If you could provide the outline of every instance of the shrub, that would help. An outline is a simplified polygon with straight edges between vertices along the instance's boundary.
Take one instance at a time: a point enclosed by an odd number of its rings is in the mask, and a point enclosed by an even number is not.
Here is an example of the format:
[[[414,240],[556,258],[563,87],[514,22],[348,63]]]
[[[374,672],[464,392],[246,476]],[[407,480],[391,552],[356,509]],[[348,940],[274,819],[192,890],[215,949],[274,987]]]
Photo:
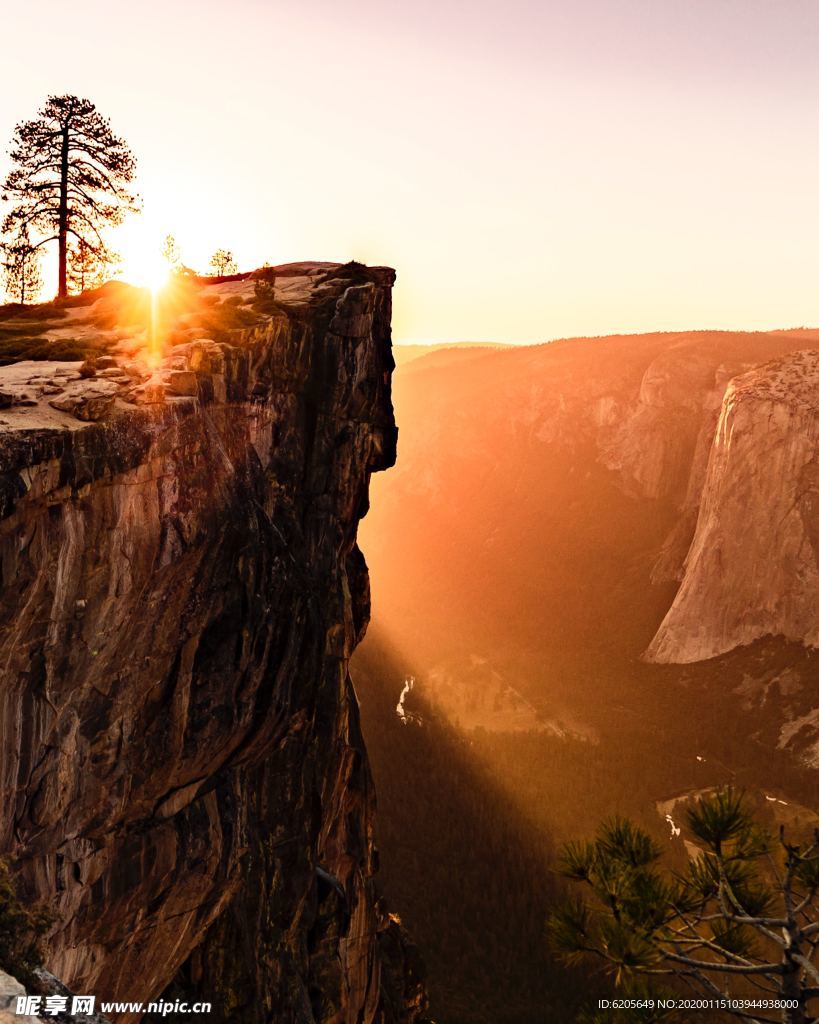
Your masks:
[[[17,979],[28,988],[38,988],[35,971],[42,963],[41,939],[53,922],[54,918],[51,912],[43,906],[26,907],[20,901],[7,864],[0,859],[0,968]]]

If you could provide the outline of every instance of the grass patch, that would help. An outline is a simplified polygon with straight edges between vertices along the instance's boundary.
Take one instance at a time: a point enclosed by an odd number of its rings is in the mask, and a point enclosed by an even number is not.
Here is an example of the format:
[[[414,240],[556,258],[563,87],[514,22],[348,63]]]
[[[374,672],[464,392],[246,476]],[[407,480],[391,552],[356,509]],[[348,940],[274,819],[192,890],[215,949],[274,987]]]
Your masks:
[[[90,352],[99,350],[86,343],[81,343],[71,339],[62,339],[56,342],[40,337],[0,341],[0,365],[7,365],[25,360],[46,361],[72,361],[85,359]]]
[[[64,319],[67,315],[65,308],[54,303],[47,303],[35,305],[9,304],[0,306],[0,323],[5,323],[9,321],[19,321],[23,322]]]
[[[229,341],[231,332],[253,326],[258,322],[259,318],[257,314],[240,303],[226,302],[206,309],[192,318],[192,323],[216,341]]]

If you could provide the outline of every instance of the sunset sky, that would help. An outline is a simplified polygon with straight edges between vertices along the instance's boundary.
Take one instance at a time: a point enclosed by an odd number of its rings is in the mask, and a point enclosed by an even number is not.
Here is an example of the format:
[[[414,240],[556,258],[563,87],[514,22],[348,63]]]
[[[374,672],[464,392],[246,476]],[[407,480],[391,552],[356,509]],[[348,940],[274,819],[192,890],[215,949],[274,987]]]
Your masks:
[[[107,0],[44,0],[4,13],[3,89],[0,93],[0,144],[5,151],[16,121],[32,117],[49,92],[89,96],[134,149],[146,213],[115,241],[127,261],[173,232],[187,264],[203,270],[217,245],[233,249],[242,269],[297,259],[358,260],[397,267],[394,332],[398,340],[534,341],[573,334],[697,327],[763,327],[819,324],[816,239],[819,234],[819,3],[808,0],[454,0],[317,0],[145,1],[116,5]]]

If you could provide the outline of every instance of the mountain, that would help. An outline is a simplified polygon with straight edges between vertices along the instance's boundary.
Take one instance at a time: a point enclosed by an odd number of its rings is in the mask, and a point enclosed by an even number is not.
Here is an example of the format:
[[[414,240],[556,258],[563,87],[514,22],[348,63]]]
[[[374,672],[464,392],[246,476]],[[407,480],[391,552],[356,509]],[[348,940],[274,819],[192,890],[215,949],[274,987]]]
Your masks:
[[[155,303],[135,289],[113,285],[64,305],[5,309],[0,317],[8,364],[0,370],[0,695],[0,853],[12,863],[26,901],[45,900],[56,914],[47,942],[47,966],[75,991],[96,993],[100,1000],[209,1000],[214,1022],[417,1022],[424,1016],[425,997],[413,948],[375,889],[374,792],[347,663],[368,622],[368,574],[355,538],[371,475],[394,462],[396,433],[390,396],[391,269],[299,263],[212,285],[180,279]],[[142,1015],[125,1009],[110,1016],[123,1024]]]
[[[373,509],[362,525],[363,543],[378,591],[375,619],[398,648],[443,672],[449,659],[486,658],[501,673],[507,656],[519,667],[529,651],[539,663],[527,667],[528,680],[517,678],[525,698],[537,697],[543,686],[560,687],[564,667],[580,668],[611,658],[636,659],[646,651],[676,595],[696,528],[712,445],[725,391],[732,378],[805,346],[800,335],[695,332],[561,341],[537,347],[459,351],[452,362],[436,365],[440,352],[417,359],[396,374],[394,397],[400,429],[399,462],[390,474],[373,482]]]
[[[549,865],[560,842],[588,834],[611,812],[629,813],[664,842],[672,841],[658,807],[680,794],[727,781],[808,803],[819,794],[813,765],[819,762],[819,654],[816,650],[816,331],[688,332],[567,339],[539,346],[433,352],[397,368],[393,391],[399,435],[396,469],[372,482],[373,505],[360,530],[374,593],[372,626],[352,665],[367,737],[401,730],[401,758],[372,738],[373,769],[380,798],[381,863],[387,895],[400,894],[403,918],[429,961],[432,1008],[444,1024],[571,1019],[572,981],[564,978],[565,1003],[546,1012],[542,974],[552,972],[552,998],[561,985],[544,944],[526,926],[513,941],[498,915],[488,915],[482,946],[467,957],[440,943],[454,906],[426,882],[434,871],[428,821],[416,798],[430,767],[430,733],[450,735],[476,780],[468,803],[448,803],[448,828],[475,836],[473,800],[490,801],[499,792],[511,818],[524,822],[522,862]],[[477,913],[498,870],[492,842],[467,841],[474,883],[458,887],[462,914]],[[540,970],[495,973],[492,952],[512,943],[521,966],[539,940]],[[527,867],[505,884],[537,907],[547,900]],[[450,877],[462,878],[460,862],[446,853]],[[492,977],[494,988],[476,995],[479,976]]]
[[[437,364],[473,354],[477,351],[496,350],[507,347],[501,344],[484,342],[473,342],[465,341],[463,342],[430,344],[398,343],[393,344],[393,356],[397,367],[404,367],[417,359],[435,353]]]
[[[700,499],[697,528],[685,561],[682,585],[646,654],[649,660],[671,662],[702,661],[764,636],[777,635],[819,647],[819,459],[819,350],[796,352],[732,379],[725,392]]]

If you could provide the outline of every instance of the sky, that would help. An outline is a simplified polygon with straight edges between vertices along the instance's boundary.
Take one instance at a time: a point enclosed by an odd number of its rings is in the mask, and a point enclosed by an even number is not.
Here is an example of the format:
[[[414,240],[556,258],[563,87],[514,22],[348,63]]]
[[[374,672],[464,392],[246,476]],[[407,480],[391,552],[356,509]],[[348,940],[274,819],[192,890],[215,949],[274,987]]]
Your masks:
[[[33,116],[48,94],[72,92],[92,99],[136,154],[144,213],[113,239],[130,266],[172,232],[187,264],[204,272],[215,247],[233,249],[241,269],[302,259],[357,260],[396,267],[394,334],[397,341],[540,341],[563,336],[663,329],[780,327],[819,324],[815,240],[819,232],[819,3],[814,0],[454,0],[231,0],[142,0],[136,5],[97,0],[44,0],[5,11],[4,87],[0,93],[0,175],[15,123]]]

